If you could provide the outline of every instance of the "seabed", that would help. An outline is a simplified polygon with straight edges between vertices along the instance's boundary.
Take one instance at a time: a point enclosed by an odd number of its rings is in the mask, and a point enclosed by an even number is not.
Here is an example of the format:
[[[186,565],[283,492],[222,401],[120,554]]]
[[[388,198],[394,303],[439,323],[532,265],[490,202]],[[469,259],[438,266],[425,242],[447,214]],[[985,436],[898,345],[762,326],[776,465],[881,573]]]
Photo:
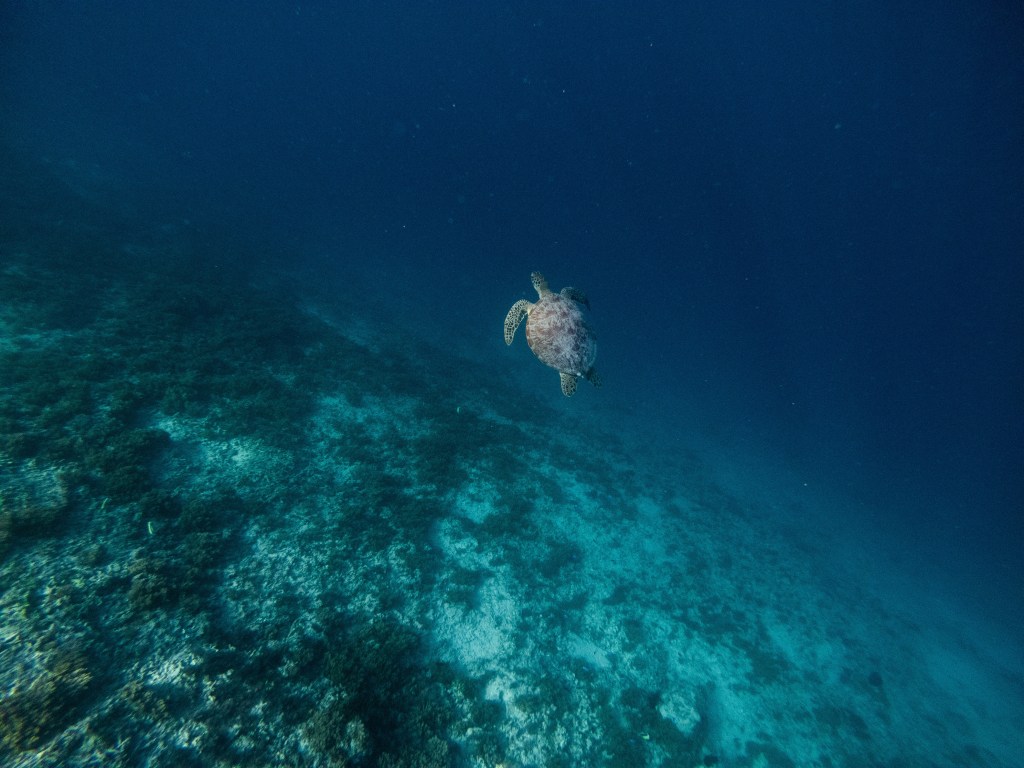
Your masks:
[[[857,575],[872,559],[835,568],[828,542],[779,524],[778,502],[733,491],[696,450],[664,451],[560,408],[555,375],[536,367],[552,391],[550,401],[385,318],[383,308],[271,269],[246,272],[187,223],[148,225],[144,214],[105,211],[46,177],[9,170],[0,246],[0,765],[37,766],[749,766],[759,768],[867,766],[1005,768],[1022,765],[1022,679],[1012,649],[954,612],[927,624]],[[586,410],[589,387],[571,401]]]

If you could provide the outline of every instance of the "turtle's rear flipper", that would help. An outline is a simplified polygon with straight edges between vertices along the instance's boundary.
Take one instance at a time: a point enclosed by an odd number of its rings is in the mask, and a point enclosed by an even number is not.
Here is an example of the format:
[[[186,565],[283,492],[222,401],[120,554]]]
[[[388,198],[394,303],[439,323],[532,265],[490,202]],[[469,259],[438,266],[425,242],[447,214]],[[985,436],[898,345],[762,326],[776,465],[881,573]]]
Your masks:
[[[576,377],[568,373],[560,372],[561,390],[566,397],[571,396],[575,393],[577,386]]]
[[[590,309],[590,304],[588,299],[584,292],[579,289],[571,287],[565,287],[560,292],[561,296],[568,298],[581,304]]]
[[[585,374],[587,379],[596,387],[601,387],[602,383],[600,378],[595,368],[592,367],[589,371]]]

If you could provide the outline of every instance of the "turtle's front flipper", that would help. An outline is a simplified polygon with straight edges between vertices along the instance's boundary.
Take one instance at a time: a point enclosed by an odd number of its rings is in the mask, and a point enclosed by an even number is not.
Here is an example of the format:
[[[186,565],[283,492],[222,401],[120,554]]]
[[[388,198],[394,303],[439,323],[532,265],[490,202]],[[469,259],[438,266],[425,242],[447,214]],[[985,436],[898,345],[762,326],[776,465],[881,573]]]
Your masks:
[[[565,287],[560,292],[561,295],[585,306],[590,310],[590,304],[588,299],[584,292],[579,289],[571,287]]]
[[[560,379],[562,392],[566,396],[571,396],[575,393],[577,386],[577,382],[576,377],[568,373],[560,372]]]
[[[516,331],[522,321],[526,316],[531,305],[527,300],[521,299],[512,306],[507,315],[504,322],[504,336],[506,345],[511,345]]]
[[[600,387],[602,384],[601,380],[595,368],[591,367],[589,371],[585,374],[587,379],[596,387]]]

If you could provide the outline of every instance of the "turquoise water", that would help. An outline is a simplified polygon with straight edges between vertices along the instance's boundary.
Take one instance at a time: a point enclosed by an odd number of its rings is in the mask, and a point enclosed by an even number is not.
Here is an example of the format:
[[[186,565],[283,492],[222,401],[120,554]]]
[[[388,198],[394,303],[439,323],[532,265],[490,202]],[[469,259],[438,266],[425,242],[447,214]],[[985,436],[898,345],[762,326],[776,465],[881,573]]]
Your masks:
[[[728,449],[712,436],[664,428],[629,431],[643,408],[625,402],[612,383],[563,398],[553,372],[501,339],[502,305],[479,321],[487,346],[471,357],[430,326],[407,327],[386,294],[264,266],[247,274],[195,247],[188,227],[97,213],[55,182],[8,176],[9,188],[44,196],[66,216],[58,228],[28,202],[3,243],[2,540],[2,749],[9,765],[862,765],[1019,765],[1021,704],[1020,649],[1012,635],[974,615],[955,590],[918,574],[866,532],[834,520],[865,515],[852,500]]]
[[[1020,14],[1003,8],[775,5],[771,12],[726,5],[505,6],[138,3],[100,7],[12,3],[0,18],[0,766],[350,766],[496,768],[727,766],[758,768],[1016,768],[1024,765],[1024,462],[1022,458],[1022,206]],[[563,396],[556,373],[532,356],[522,332],[506,347],[502,322],[514,302],[533,299],[530,271],[586,293],[602,383]]]

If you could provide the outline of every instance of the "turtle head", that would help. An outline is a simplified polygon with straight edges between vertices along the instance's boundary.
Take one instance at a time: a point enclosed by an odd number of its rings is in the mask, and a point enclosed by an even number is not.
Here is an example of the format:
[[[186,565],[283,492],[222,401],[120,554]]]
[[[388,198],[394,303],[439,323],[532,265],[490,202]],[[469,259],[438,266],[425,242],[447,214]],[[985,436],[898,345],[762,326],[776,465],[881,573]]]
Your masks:
[[[540,272],[535,271],[531,273],[531,281],[539,296],[543,296],[550,291],[546,280]]]

